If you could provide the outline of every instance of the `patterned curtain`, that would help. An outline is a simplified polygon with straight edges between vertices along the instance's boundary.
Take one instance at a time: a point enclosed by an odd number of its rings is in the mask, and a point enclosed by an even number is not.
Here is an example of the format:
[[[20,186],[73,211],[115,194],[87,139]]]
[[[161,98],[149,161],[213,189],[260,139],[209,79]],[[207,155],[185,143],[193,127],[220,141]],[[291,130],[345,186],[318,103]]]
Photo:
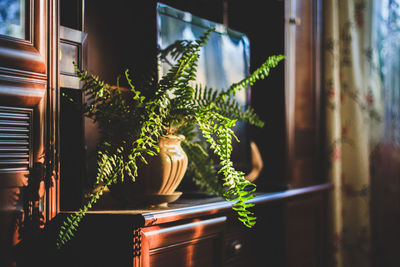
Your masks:
[[[370,187],[370,156],[382,136],[382,128],[383,102],[378,53],[372,33],[373,19],[372,13],[374,0],[325,0],[324,59],[324,85],[326,124],[326,136],[329,180],[334,183],[334,191],[332,196],[333,254],[332,266],[357,267],[366,267],[371,266],[371,243],[370,202],[371,198]]]

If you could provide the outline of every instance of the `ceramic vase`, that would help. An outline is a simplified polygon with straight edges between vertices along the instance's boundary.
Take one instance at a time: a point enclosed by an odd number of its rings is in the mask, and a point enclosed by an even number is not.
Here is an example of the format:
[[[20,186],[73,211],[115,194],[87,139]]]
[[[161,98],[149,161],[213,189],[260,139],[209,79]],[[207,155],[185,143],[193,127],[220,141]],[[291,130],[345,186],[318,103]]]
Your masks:
[[[138,176],[135,182],[129,181],[124,181],[124,183],[117,183],[110,188],[113,196],[129,206],[143,207],[148,206],[166,207],[170,203],[178,199],[182,193],[175,191],[182,179],[186,171],[188,163],[187,156],[180,144],[184,140],[184,136],[180,135],[169,135],[159,138],[159,143],[160,151],[158,155],[147,159],[148,164],[138,164]]]

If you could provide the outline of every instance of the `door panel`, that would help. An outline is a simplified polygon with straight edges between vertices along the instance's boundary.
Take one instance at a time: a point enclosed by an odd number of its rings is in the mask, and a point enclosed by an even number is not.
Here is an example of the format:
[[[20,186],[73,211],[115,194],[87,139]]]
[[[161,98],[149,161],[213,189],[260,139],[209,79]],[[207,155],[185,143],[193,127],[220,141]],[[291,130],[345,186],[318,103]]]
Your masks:
[[[17,5],[24,6],[26,11],[19,14],[26,17],[20,19],[20,26],[25,27],[25,38],[9,37],[13,34],[0,34],[0,252],[0,266],[14,266],[13,260],[10,256],[14,245],[21,241],[22,227],[28,225],[22,221],[35,214],[40,216],[36,218],[43,219],[45,205],[44,174],[42,167],[45,163],[45,149],[47,74],[47,47],[48,35],[47,31],[48,23],[49,2],[45,0],[21,0],[13,3]]]
[[[0,250],[8,252],[20,239],[18,228],[21,224],[21,218],[32,215],[35,209],[39,212],[44,212],[44,191],[39,192],[39,188],[43,189],[44,185],[43,175],[35,176],[31,175],[37,166],[43,166],[45,149],[44,142],[46,91],[46,84],[42,81],[22,81],[12,80],[7,77],[0,75],[0,195]],[[0,258],[0,266],[9,266],[2,263]],[[10,255],[10,253],[5,253],[2,255]]]

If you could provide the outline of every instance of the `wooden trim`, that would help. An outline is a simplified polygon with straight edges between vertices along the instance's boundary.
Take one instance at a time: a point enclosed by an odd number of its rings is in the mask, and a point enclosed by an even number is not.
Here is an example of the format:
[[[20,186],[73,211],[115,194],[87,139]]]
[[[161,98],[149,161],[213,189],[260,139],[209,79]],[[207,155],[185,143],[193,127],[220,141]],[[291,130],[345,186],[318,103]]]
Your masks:
[[[134,220],[138,227],[145,227],[162,224],[184,219],[190,219],[215,214],[221,212],[229,211],[232,207],[233,202],[226,201],[221,198],[216,197],[196,200],[189,200],[181,199],[174,203],[171,203],[167,209],[129,210],[95,210],[89,211],[87,215],[88,217],[99,216],[120,216],[129,220]],[[333,183],[326,183],[302,188],[294,189],[273,193],[261,193],[257,195],[249,202],[258,205],[262,205],[274,202],[290,200],[313,194],[322,193],[330,191],[333,187]],[[66,214],[71,212],[62,212]]]
[[[60,43],[66,45],[71,46],[76,48],[78,52],[78,56],[77,63],[79,67],[85,69],[87,60],[86,61],[87,51],[87,33],[73,29],[62,26],[60,26]],[[82,86],[82,83],[78,77],[74,73],[70,73],[66,72],[60,67],[60,87],[65,88],[76,89],[80,90]],[[63,52],[60,44],[61,53]]]
[[[65,40],[76,43],[80,44],[84,42],[85,42],[86,38],[87,38],[87,34],[81,31],[70,28],[64,26],[60,26],[59,31],[59,36],[61,40]]]
[[[286,181],[290,184],[296,187],[308,186],[308,185],[321,182],[319,177],[323,177],[321,174],[323,165],[319,164],[321,160],[321,115],[321,46],[322,20],[322,0],[311,0],[304,2],[293,0],[285,0],[285,7],[285,97],[286,141]]]
[[[286,137],[285,135],[286,143],[286,168],[285,179],[286,183],[291,182],[293,176],[294,156],[294,143],[295,121],[295,74],[295,62],[296,54],[294,39],[295,35],[295,31],[296,25],[291,23],[290,24],[290,19],[294,17],[295,13],[292,5],[292,1],[285,1],[285,37],[285,58],[286,56],[285,65],[285,109]]]
[[[44,97],[46,92],[46,84],[44,81],[32,79],[22,78],[5,75],[0,75],[0,105],[7,106],[13,106],[27,108],[32,108],[40,104]]]
[[[322,88],[321,84],[322,82],[322,57],[321,53],[322,43],[322,32],[323,20],[322,16],[323,12],[323,1],[319,0],[314,0],[314,12],[315,16],[314,23],[314,78],[315,106],[315,125],[316,132],[315,139],[315,159],[323,159],[321,156],[323,152],[322,150],[323,146],[323,132],[324,132],[322,120],[323,116],[321,106],[322,108],[322,96],[321,92]],[[324,164],[319,164],[320,167],[317,170],[317,174],[319,177],[323,177],[323,172]],[[321,162],[321,160],[318,161]]]
[[[145,220],[145,226],[156,224],[171,222],[171,221],[184,219],[193,217],[193,215],[198,216],[211,214],[231,209],[233,202],[223,201],[220,200],[213,203],[207,204],[196,205],[168,210],[163,211],[147,212],[141,213]],[[328,191],[333,188],[333,184],[329,183],[296,189],[288,190],[282,192],[262,194],[258,195],[248,203],[253,203],[257,205],[273,202],[287,200],[307,195]]]
[[[46,220],[50,220],[55,217],[59,209],[59,181],[58,176],[59,170],[57,140],[58,125],[59,121],[57,110],[58,106],[59,82],[59,67],[58,63],[59,53],[59,34],[58,30],[59,24],[59,1],[49,1],[48,10],[49,8],[48,33],[48,45],[49,49],[48,60],[48,91],[46,119],[46,175],[45,179],[47,184],[46,193],[46,201],[45,216]]]
[[[85,31],[85,0],[80,0],[81,8],[79,16],[80,14],[80,30]]]

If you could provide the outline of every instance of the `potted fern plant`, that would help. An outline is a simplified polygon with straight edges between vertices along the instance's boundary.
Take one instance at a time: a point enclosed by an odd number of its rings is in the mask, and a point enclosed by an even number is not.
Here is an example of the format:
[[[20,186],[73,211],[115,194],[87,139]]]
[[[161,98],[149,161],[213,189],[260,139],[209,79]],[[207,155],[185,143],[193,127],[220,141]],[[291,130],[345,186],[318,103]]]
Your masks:
[[[166,74],[159,78],[152,75],[144,82],[136,82],[126,70],[125,77],[129,89],[122,89],[119,85],[113,86],[106,84],[97,77],[77,68],[78,75],[84,83],[83,89],[86,99],[83,109],[85,115],[97,122],[102,133],[102,140],[98,147],[98,170],[94,190],[83,207],[65,220],[59,230],[57,245],[59,249],[72,238],[86,212],[96,203],[106,189],[118,184],[123,185],[126,180],[133,181],[141,179],[139,169],[151,158],[158,157],[160,152],[160,140],[182,133],[188,136],[193,135],[195,127],[200,130],[203,138],[218,158],[221,168],[217,171],[222,177],[222,187],[215,181],[204,181],[203,185],[207,186],[216,192],[221,193],[226,200],[233,201],[232,207],[237,213],[239,220],[249,227],[254,226],[256,218],[249,209],[253,205],[245,202],[252,198],[256,186],[245,179],[244,173],[236,170],[231,160],[232,142],[235,135],[232,129],[237,119],[261,127],[263,123],[251,108],[244,110],[234,99],[235,93],[268,76],[270,69],[275,67],[284,57],[280,55],[270,57],[248,77],[224,90],[216,90],[199,85],[194,85],[200,48],[206,44],[209,35],[213,29],[209,29],[197,41],[178,41],[158,53],[158,60],[165,60],[167,55],[172,56],[176,61]],[[191,159],[205,165],[205,149],[189,139],[185,143],[184,147],[198,157]]]

